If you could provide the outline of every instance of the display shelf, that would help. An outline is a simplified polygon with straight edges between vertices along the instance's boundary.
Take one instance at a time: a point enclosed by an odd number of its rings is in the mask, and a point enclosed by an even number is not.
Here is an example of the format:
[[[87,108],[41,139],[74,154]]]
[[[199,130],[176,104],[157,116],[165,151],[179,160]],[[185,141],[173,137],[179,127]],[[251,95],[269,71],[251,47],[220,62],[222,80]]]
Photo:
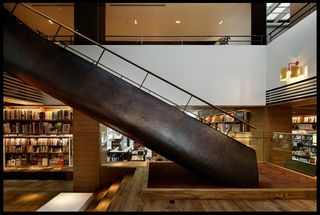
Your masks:
[[[241,122],[211,122],[211,124],[241,124]]]
[[[71,132],[72,118],[73,114],[71,108],[67,106],[5,106],[3,110],[3,137],[4,167],[19,167],[28,168],[34,165],[41,167],[49,167],[57,165],[62,166],[72,166],[73,136]]]
[[[54,120],[45,119],[39,120],[34,120],[28,119],[30,120],[26,119],[28,120],[22,119],[5,119],[7,120],[3,120],[3,122],[65,122],[72,123],[72,120],[65,120],[61,119],[59,120],[60,119]]]
[[[317,122],[293,122],[293,124],[317,124]]]
[[[316,164],[317,150],[316,135],[315,133],[307,134],[297,134],[297,133],[292,135],[292,160],[299,161],[311,164]]]
[[[317,115],[294,115],[292,118],[292,134],[293,132],[292,141],[292,160],[315,165],[317,161],[316,157],[317,155],[317,143],[316,139],[317,127]]]
[[[230,116],[226,114],[222,113],[217,113],[213,111],[210,111],[207,110],[203,111],[199,111],[198,115],[201,116],[203,122],[216,129],[222,132],[223,133],[227,133],[231,131],[234,132],[247,132],[249,131],[249,127],[238,120],[234,119],[232,116],[233,116],[241,120],[245,121],[249,121],[249,119],[250,113],[245,111],[235,111],[229,112]]]
[[[40,134],[30,134],[30,135],[14,133],[10,133],[8,134],[9,133],[5,134],[4,133],[3,137],[12,138],[16,137],[17,138],[25,138],[23,137],[30,138],[62,138],[66,137],[67,138],[72,137],[72,134],[46,134],[48,135]]]

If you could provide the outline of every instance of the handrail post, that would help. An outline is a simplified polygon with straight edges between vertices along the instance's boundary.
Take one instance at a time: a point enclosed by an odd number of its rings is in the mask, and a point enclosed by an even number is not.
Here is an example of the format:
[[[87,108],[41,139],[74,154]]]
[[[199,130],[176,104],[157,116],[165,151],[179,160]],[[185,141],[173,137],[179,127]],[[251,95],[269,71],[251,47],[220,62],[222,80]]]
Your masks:
[[[103,55],[105,51],[105,50],[104,48],[98,59],[96,62],[96,66],[98,64]]]
[[[54,36],[53,37],[52,41],[54,42],[56,37],[57,36],[59,31],[60,31],[61,27],[61,26],[60,24]]]
[[[139,87],[140,89],[144,83],[146,79],[149,74],[150,73],[147,73]]]
[[[191,95],[185,107],[184,108],[183,112],[185,112],[186,109],[189,104],[190,101],[193,96]]]
[[[10,17],[12,17],[13,14],[16,9],[16,8],[18,5],[18,3],[16,3],[10,13]]]

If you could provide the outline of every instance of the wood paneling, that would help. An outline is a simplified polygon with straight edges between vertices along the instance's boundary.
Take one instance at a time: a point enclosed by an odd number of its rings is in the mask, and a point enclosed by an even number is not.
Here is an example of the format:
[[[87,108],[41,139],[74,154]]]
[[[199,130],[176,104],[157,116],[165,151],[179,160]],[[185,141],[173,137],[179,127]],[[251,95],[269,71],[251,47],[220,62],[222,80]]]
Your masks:
[[[73,150],[74,182],[74,191],[81,192],[93,192],[99,187],[100,183],[100,155],[99,132],[99,123],[81,112],[75,109],[74,110],[73,126],[74,146]]]
[[[148,199],[144,201],[144,205],[142,209],[145,212],[150,211],[162,211],[167,212],[172,211],[187,212],[198,211],[203,212],[207,211],[218,212],[218,211],[225,212],[229,211],[236,212],[241,212],[245,211],[256,212],[289,211],[308,211],[313,212],[317,211],[316,200],[158,200]]]
[[[292,147],[292,142],[288,142],[286,148],[282,147],[282,143],[271,140],[273,132],[277,132],[292,133],[292,109],[291,105],[284,104],[286,105],[279,105],[267,106],[266,130],[266,134],[270,136],[268,147],[268,152],[269,156],[267,160],[268,162],[283,166],[287,160],[290,160],[292,155],[291,149]]]
[[[141,211],[143,207],[143,202],[141,201],[143,192],[143,188],[145,188],[147,181],[147,176],[148,168],[146,167],[137,167],[131,180],[130,181],[130,176],[125,176],[128,177],[128,178],[125,184],[123,184],[123,188],[119,189],[119,193],[116,195],[114,200],[108,209],[108,211]]]
[[[249,200],[257,200],[288,199],[316,199],[317,193],[315,188],[284,188],[260,189],[262,188],[254,189],[243,189],[239,188],[231,189],[190,189],[168,188],[146,188],[143,193],[143,199],[168,199],[166,200],[174,199],[190,199],[194,200],[205,199],[225,199],[232,200],[230,199],[238,200],[236,199]]]
[[[259,163],[259,187],[250,189],[244,188],[230,187],[210,180],[206,180],[202,177],[197,176],[192,172],[172,162],[164,162],[160,163],[154,162],[150,162],[149,167],[149,173],[148,188],[144,189],[143,194],[143,199],[229,199],[240,199],[244,200],[249,199],[253,200],[262,199],[316,199],[316,179],[278,166],[267,163]]]

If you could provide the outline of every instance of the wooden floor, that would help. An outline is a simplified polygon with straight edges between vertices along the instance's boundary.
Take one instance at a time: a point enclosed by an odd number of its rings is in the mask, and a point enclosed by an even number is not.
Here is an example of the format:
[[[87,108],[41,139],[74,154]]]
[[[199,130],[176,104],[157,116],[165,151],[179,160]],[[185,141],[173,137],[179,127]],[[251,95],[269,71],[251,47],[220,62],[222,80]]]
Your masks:
[[[50,200],[61,192],[73,192],[73,182],[69,180],[8,180],[3,180],[3,208],[5,212],[14,211],[24,212],[25,211],[35,211]]]
[[[100,198],[101,202],[96,201],[93,205],[93,209],[88,209],[88,211],[119,211],[309,211],[313,212],[317,211],[317,200],[308,200],[304,199],[292,200],[281,200],[277,199],[273,200],[192,200],[174,199],[164,200],[143,198],[143,190],[148,182],[146,177],[147,167],[139,166],[133,174],[125,176],[122,180],[110,185],[110,190],[104,187],[103,191],[97,192],[97,198]],[[35,211],[59,193],[62,192],[72,192],[73,186],[72,181],[55,180],[4,180],[4,211]]]

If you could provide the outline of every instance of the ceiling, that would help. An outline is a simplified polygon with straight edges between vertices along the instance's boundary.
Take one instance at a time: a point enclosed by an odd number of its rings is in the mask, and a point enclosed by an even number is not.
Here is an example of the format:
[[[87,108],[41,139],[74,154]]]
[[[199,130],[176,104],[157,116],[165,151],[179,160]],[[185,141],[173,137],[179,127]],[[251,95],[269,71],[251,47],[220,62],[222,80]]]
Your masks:
[[[290,16],[290,3],[267,3],[267,25],[272,26],[272,25],[281,24],[285,22],[289,22]]]

